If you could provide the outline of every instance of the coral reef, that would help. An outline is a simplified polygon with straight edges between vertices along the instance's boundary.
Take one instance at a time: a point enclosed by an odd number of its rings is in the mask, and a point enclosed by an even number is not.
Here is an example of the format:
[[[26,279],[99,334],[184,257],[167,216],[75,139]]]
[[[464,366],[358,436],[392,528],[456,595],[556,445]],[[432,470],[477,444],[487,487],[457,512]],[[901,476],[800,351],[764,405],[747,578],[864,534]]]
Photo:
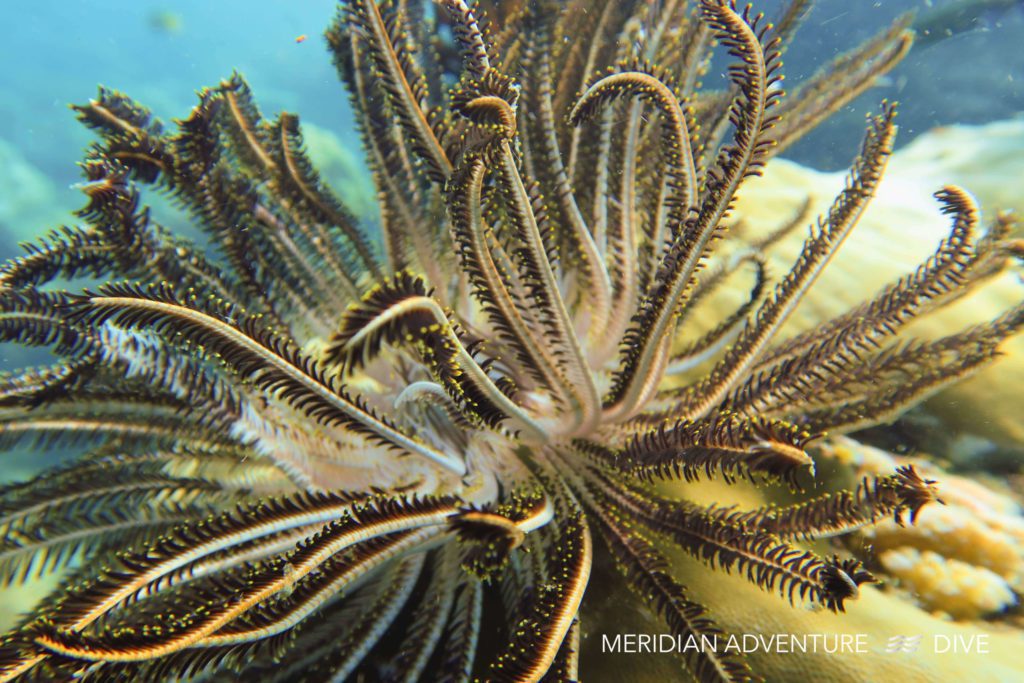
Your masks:
[[[890,520],[861,532],[881,567],[926,608],[959,619],[977,619],[1015,606],[1024,592],[1024,512],[1019,501],[1008,492],[1002,493],[973,479],[952,474],[924,458],[901,458],[849,439],[837,438],[823,445],[822,454],[852,467],[857,476],[868,476],[910,463],[938,481],[938,495],[945,504],[921,510],[914,525],[899,525]]]
[[[303,133],[309,152],[310,160],[319,170],[325,183],[336,190],[341,200],[357,218],[367,222],[379,220],[379,206],[371,177],[359,153],[357,140],[344,140],[333,131],[307,122],[303,124]]]
[[[922,604],[932,610],[939,610],[957,619],[972,619],[1016,605],[1017,598],[1004,577],[984,567],[948,557],[931,550],[920,551],[912,546],[900,545],[896,548],[879,551],[878,561],[887,573],[899,580],[900,584],[918,596]],[[978,536],[963,519],[955,519],[939,533],[934,533],[928,540],[964,533],[965,538]],[[991,539],[986,538],[982,540],[992,546]]]

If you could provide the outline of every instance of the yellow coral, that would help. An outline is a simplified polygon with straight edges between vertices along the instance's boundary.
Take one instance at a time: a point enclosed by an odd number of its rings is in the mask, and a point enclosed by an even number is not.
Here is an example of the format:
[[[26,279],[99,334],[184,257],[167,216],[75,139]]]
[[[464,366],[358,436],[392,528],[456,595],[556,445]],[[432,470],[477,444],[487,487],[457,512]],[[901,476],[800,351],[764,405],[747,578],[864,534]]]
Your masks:
[[[955,559],[950,559],[930,550],[920,551],[915,548],[905,546],[880,553],[878,559],[887,572],[912,589],[922,604],[932,609],[940,610],[957,619],[971,619],[1012,606],[1016,603],[1016,596],[1003,577],[993,571]]]

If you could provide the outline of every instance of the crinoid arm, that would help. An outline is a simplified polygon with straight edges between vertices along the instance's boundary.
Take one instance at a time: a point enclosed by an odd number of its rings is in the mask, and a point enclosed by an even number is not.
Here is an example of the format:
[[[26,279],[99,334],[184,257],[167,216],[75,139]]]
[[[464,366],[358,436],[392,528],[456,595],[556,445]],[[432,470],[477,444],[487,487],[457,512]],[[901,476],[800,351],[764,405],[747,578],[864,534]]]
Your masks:
[[[843,187],[824,215],[808,222],[809,204],[781,226],[764,226],[741,250],[720,249],[736,232],[729,215],[748,178],[771,171],[766,162],[891,68],[910,48],[903,21],[838,60],[787,99],[782,90],[781,56],[811,2],[784,2],[776,22],[727,0],[437,1],[349,0],[325,36],[350,99],[379,202],[379,218],[357,217],[334,195],[311,161],[296,114],[265,118],[238,73],[203,91],[190,114],[166,127],[131,98],[107,88],[74,112],[98,137],[83,162],[81,225],[54,230],[0,269],[0,340],[50,352],[45,364],[0,375],[0,446],[66,450],[66,464],[0,489],[0,583],[5,589],[49,577],[60,583],[0,641],[0,680],[573,681],[585,676],[591,575],[608,572],[678,638],[726,637],[736,623],[721,621],[674,558],[705,572],[735,573],[777,604],[845,612],[874,577],[856,556],[822,554],[804,545],[890,519],[911,525],[941,487],[910,466],[873,474],[848,491],[823,491],[814,476],[821,438],[884,421],[993,359],[1024,322],[1021,303],[978,325],[925,340],[907,337],[907,328],[1015,266],[1022,253],[1005,216],[981,237],[979,212],[967,191],[949,185],[936,194],[953,226],[932,257],[852,310],[784,339],[781,330],[855,227],[882,180],[895,135],[895,105],[882,102]],[[763,680],[743,653],[686,649],[676,664],[699,682]],[[749,508],[695,503],[675,484],[702,485],[746,481],[765,495]],[[750,271],[755,279],[744,299],[702,330],[694,322],[697,306]],[[145,203],[153,191],[170,197],[202,233],[202,247],[160,225]],[[809,222],[806,241],[788,272],[771,273],[765,252]],[[718,46],[729,62],[719,91],[702,84]],[[797,502],[777,503],[773,487],[788,488]]]

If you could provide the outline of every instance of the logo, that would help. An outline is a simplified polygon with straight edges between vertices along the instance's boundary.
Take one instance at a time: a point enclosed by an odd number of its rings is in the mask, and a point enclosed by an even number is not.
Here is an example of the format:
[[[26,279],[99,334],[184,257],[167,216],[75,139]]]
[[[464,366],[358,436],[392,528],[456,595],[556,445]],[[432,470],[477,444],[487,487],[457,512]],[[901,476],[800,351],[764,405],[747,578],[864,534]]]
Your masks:
[[[885,651],[887,653],[913,653],[918,650],[922,637],[921,635],[906,636],[904,635],[897,635],[889,638]]]

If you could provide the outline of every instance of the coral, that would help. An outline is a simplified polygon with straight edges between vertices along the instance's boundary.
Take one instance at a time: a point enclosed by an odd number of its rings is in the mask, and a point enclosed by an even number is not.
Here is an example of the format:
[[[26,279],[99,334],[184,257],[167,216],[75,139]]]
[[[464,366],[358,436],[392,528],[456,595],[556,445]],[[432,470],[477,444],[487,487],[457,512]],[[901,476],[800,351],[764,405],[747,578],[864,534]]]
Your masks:
[[[1006,183],[1006,177],[1020,177],[1024,172],[1024,115],[1016,118],[992,122],[981,125],[955,125],[939,127],[918,136],[895,154],[889,169],[893,176],[926,186],[944,178],[942,182],[969,183],[972,193],[976,196],[983,211],[991,215],[999,211],[1011,211],[1024,216],[1024,194],[1011,183]]]
[[[341,200],[357,218],[367,222],[378,219],[379,208],[371,178],[359,153],[357,140],[344,140],[336,133],[328,129],[308,122],[303,122],[303,132],[309,152],[310,160],[319,170],[325,182],[337,191]]]
[[[901,585],[911,591],[925,607],[946,613],[957,619],[975,619],[990,613],[999,611],[1017,604],[1017,598],[1005,579],[997,573],[978,565],[951,558],[930,550],[921,551],[910,546],[900,546],[894,549],[881,551],[878,555],[878,561],[888,574],[898,579]],[[951,530],[963,530],[963,526],[955,526]]]

